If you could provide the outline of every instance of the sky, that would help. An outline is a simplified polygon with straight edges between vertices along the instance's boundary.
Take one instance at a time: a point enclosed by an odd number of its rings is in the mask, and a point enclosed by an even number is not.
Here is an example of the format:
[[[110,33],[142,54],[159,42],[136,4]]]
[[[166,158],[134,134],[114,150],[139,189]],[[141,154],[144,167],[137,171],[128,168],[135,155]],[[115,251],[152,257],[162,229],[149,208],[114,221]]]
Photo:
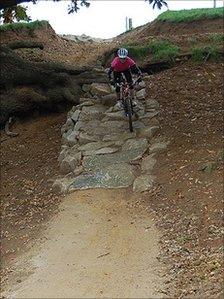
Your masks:
[[[69,4],[69,0],[67,1],[54,2],[50,0],[43,0],[34,5],[32,4],[23,5],[28,7],[28,15],[31,16],[32,20],[48,20],[51,25],[57,34],[63,34],[80,35],[84,34],[92,37],[103,38],[112,38],[124,32],[126,28],[125,21],[126,17],[132,18],[133,26],[134,27],[140,26],[152,21],[161,13],[167,10],[167,7],[160,10],[156,8],[153,10],[151,5],[150,5],[144,0],[89,0],[91,4],[89,8],[83,7],[76,13],[68,15],[67,12],[67,8]],[[214,0],[186,0],[188,1],[180,0],[176,1],[168,0],[167,1],[170,10],[174,10],[198,8],[212,8]],[[223,6],[223,1],[217,0],[217,7]]]

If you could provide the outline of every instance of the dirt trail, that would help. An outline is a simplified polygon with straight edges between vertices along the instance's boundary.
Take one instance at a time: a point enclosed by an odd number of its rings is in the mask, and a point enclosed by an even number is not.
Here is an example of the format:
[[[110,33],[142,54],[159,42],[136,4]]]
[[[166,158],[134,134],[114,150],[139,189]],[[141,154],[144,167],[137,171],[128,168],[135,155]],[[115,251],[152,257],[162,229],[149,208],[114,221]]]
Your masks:
[[[158,234],[146,209],[142,207],[136,195],[131,195],[125,190],[100,190],[80,191],[69,195],[61,205],[59,212],[50,223],[44,237],[46,241],[23,256],[16,264],[14,274],[9,283],[13,288],[3,295],[9,298],[115,298],[159,298],[164,297],[157,292],[162,289],[162,274],[164,270],[156,258],[159,254],[158,239]],[[27,278],[16,284],[21,277]]]

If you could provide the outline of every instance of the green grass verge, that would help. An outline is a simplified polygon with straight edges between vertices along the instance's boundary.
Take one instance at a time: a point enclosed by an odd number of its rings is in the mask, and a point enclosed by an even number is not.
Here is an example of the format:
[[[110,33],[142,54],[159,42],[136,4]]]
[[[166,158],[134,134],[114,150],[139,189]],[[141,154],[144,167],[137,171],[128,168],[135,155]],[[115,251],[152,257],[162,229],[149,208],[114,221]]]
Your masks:
[[[151,41],[149,45],[150,48],[152,53],[153,60],[166,60],[170,61],[174,59],[175,57],[179,55],[180,51],[179,47],[173,44],[169,41]]]
[[[131,45],[125,45],[125,47],[129,52],[130,56],[134,57],[136,59],[143,59],[147,56],[149,55],[150,51],[149,47],[147,45],[143,46]]]
[[[216,33],[218,34],[213,34],[210,36],[210,40],[215,43],[223,43],[224,41],[224,33]]]
[[[176,23],[185,22],[190,22],[203,19],[208,19],[223,18],[224,12],[223,6],[219,8],[211,8],[195,9],[187,10],[171,11],[167,11],[159,15],[156,20],[161,21],[167,21]]]
[[[192,57],[193,61],[199,62],[203,62],[209,55],[209,58],[215,61],[219,60],[220,56],[219,48],[217,46],[213,45],[205,45],[207,46],[200,47],[196,47],[192,48]]]
[[[178,55],[180,51],[179,47],[175,46],[175,45],[168,41],[151,41],[151,42],[145,45],[141,46],[127,44],[123,46],[128,49],[130,56],[134,57],[136,59],[143,59],[148,56],[152,54],[152,59],[153,61],[164,60],[172,61]]]
[[[0,32],[3,32],[11,30],[12,31],[19,31],[23,29],[28,29],[26,30],[35,31],[33,30],[41,28],[45,28],[49,27],[49,22],[47,21],[36,21],[28,23],[22,22],[14,23],[10,24],[6,24],[0,25]]]

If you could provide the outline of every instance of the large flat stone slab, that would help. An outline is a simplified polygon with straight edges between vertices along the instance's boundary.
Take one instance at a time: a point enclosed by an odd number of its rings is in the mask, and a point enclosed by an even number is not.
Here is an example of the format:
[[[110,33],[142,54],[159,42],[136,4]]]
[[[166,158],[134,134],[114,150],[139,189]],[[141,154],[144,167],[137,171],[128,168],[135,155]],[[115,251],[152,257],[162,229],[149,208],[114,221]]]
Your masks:
[[[85,156],[83,160],[83,166],[86,171],[94,171],[99,169],[103,169],[108,166],[110,165],[114,165],[122,163],[130,163],[130,162],[141,158],[145,152],[145,148],[135,148],[135,149],[123,151],[111,154],[100,155],[92,156]]]
[[[125,151],[131,151],[137,149],[140,151],[144,152],[143,153],[147,150],[148,146],[149,145],[147,140],[145,139],[130,139],[126,141],[122,147],[122,150]]]
[[[93,151],[84,151],[83,154],[85,156],[100,155],[109,154],[117,152],[120,149],[116,147],[106,147]]]
[[[110,84],[102,83],[92,83],[91,86],[90,92],[95,95],[100,96],[102,96],[107,95],[111,93],[111,89],[109,85]]]
[[[81,132],[78,137],[78,141],[80,145],[83,144],[89,143],[90,142],[99,141],[99,136],[92,135],[85,133]]]
[[[135,178],[132,166],[128,164],[122,163],[124,164],[120,164],[112,165],[108,166],[103,169],[98,170],[92,173],[90,173],[76,177],[70,185],[67,191],[71,191],[81,189],[104,188],[125,188],[131,186]]]
[[[84,121],[99,119],[103,115],[107,108],[101,105],[94,105],[92,106],[85,106],[83,107],[81,112],[79,116],[79,120]]]
[[[121,111],[113,112],[106,112],[105,114],[108,118],[113,119],[119,119],[121,120],[126,119],[126,115],[125,117],[124,112],[122,109]]]
[[[102,122],[98,120],[90,120],[92,121],[84,122],[80,128],[81,131],[89,134],[90,132],[95,135],[99,135],[103,137],[108,134],[109,135],[110,134],[125,133],[127,130],[127,126],[126,122],[118,121]]]
[[[98,150],[102,148],[108,147],[114,144],[114,142],[112,141],[100,141],[96,142],[91,142],[81,146],[77,149],[80,151],[94,151]]]

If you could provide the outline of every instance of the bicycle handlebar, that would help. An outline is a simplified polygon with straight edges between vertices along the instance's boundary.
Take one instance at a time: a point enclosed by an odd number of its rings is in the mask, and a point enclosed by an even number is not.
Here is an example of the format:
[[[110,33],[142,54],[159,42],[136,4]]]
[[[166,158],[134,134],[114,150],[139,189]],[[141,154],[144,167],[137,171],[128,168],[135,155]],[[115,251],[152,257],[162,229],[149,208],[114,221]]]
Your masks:
[[[134,86],[138,83],[140,83],[140,79],[143,77],[139,76],[134,82],[133,80],[133,86]],[[119,83],[115,83],[115,86],[117,86],[121,87],[123,83],[127,82],[125,79],[123,80]]]

